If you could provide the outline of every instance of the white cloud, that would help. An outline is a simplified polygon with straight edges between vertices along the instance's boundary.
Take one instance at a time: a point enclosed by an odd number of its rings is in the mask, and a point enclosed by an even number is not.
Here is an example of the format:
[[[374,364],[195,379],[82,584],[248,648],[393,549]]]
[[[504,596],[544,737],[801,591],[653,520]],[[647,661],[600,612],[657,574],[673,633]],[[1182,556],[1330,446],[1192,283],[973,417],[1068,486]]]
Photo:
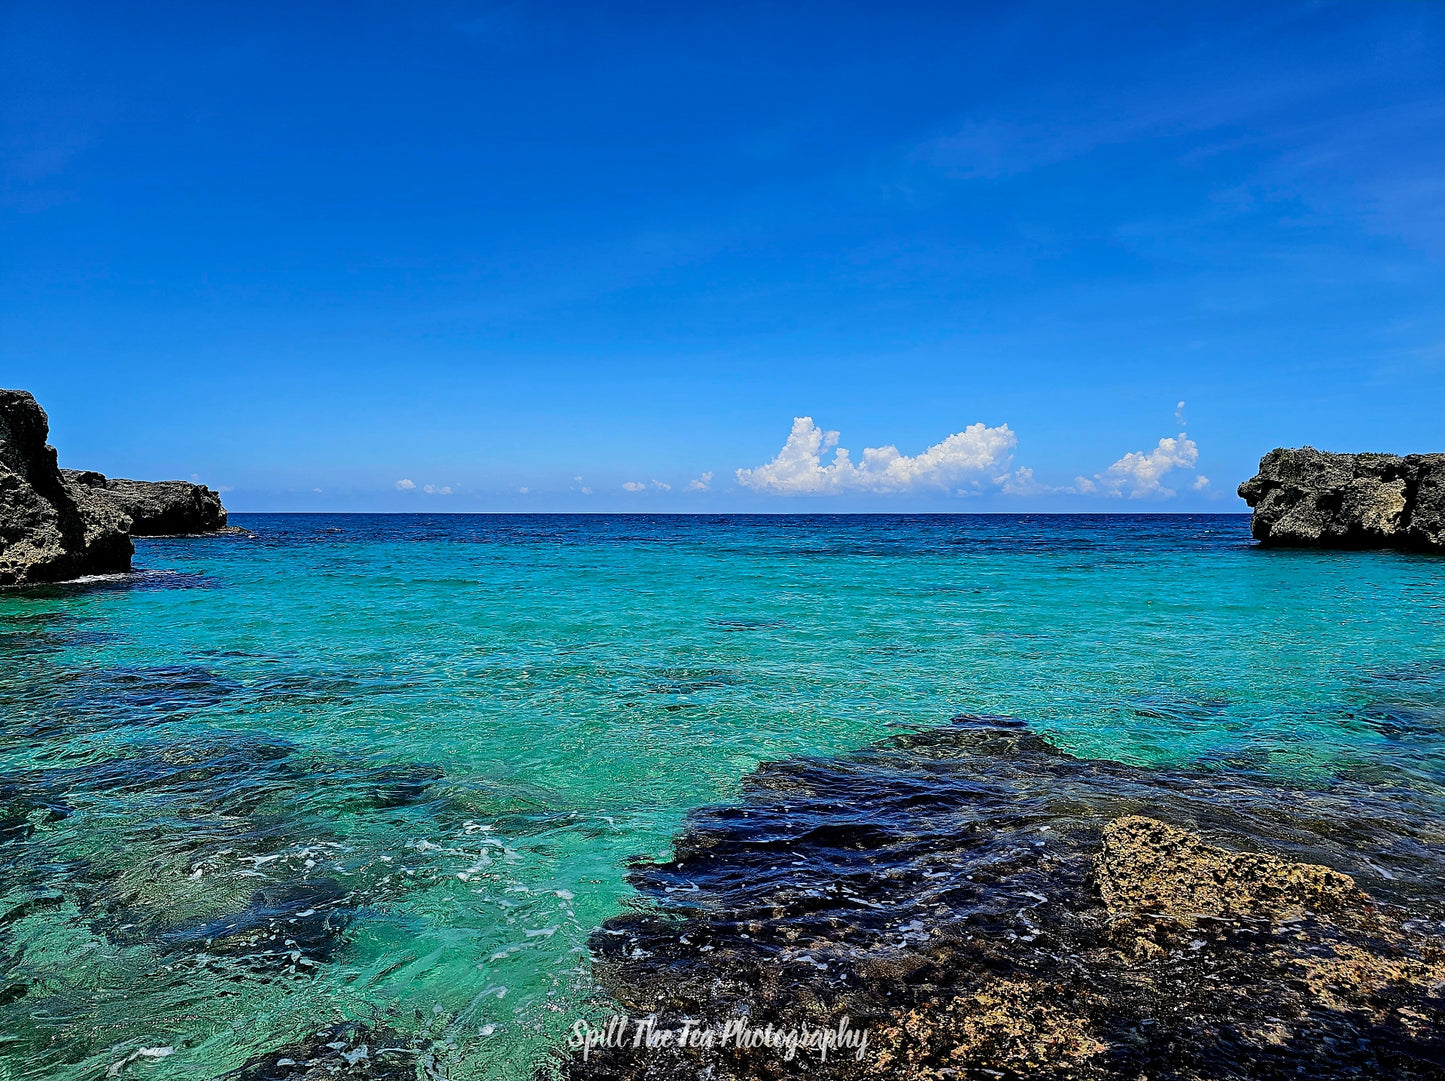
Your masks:
[[[1184,417],[1185,402],[1181,400],[1177,404],[1175,412],[1175,418],[1177,423],[1183,428],[1186,424],[1185,415]]]
[[[592,489],[587,486],[583,486],[580,490],[581,494],[590,496],[592,493]]]
[[[1202,491],[1209,487],[1211,481],[1207,477],[1201,474],[1196,476],[1195,480],[1192,487],[1195,491]]]
[[[671,485],[655,479],[651,481],[652,486],[662,491],[671,491]]]
[[[440,486],[428,484],[423,487],[423,491],[427,494],[440,495],[446,496],[452,494],[453,490],[451,486]]]
[[[226,493],[234,491],[234,486],[228,485],[221,485],[216,488],[217,493]]]
[[[796,418],[786,442],[773,461],[753,469],[737,469],[738,484],[753,490],[778,494],[830,494],[848,492],[904,492],[927,488],[950,489],[963,482],[985,476],[1001,484],[1000,472],[1006,471],[1018,439],[1006,424],[991,428],[978,422],[913,456],[902,455],[894,445],[863,449],[861,463],[855,465],[847,448],[838,447],[839,432],[820,430],[809,416]],[[833,448],[832,462],[824,466],[821,453]]]
[[[323,490],[318,487],[312,488],[313,494],[322,494]]]
[[[701,492],[710,490],[711,483],[714,476],[713,472],[709,471],[703,473],[697,478],[689,482],[687,490]]]
[[[526,486],[520,486],[518,489],[519,494],[525,495],[529,493],[529,488]]]
[[[647,486],[643,483],[632,481],[622,483],[622,488],[627,491],[634,493],[644,491]]]
[[[1011,473],[994,479],[1003,494],[1020,496],[1071,493],[1078,491],[1077,487],[1047,485],[1036,479],[1032,468],[1022,467]]]
[[[404,478],[397,481],[395,485],[397,490],[408,491],[415,489],[416,485],[411,479]]]
[[[1082,477],[1076,482],[1079,492],[1087,494],[1096,491],[1109,496],[1120,496],[1127,493],[1130,498],[1173,497],[1176,493],[1161,482],[1172,470],[1194,466],[1198,459],[1198,446],[1182,431],[1177,438],[1163,437],[1152,451],[1127,453],[1101,474],[1095,474],[1092,482]]]

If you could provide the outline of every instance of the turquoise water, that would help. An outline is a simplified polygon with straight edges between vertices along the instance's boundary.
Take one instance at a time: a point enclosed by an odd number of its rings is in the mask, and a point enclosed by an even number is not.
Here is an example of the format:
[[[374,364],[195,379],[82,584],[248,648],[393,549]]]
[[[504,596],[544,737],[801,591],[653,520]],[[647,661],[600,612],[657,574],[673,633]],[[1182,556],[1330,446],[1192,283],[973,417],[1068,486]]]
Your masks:
[[[342,1017],[435,1037],[452,1078],[532,1076],[578,1016],[607,1010],[589,981],[588,933],[627,902],[626,859],[663,855],[689,809],[730,798],[757,763],[800,753],[840,753],[908,726],[937,725],[960,711],[1018,716],[1071,753],[1145,765],[1199,763],[1280,783],[1324,787],[1343,779],[1445,816],[1445,560],[1396,554],[1262,551],[1250,543],[1246,517],[829,517],[233,516],[252,536],[138,541],[136,576],[0,596],[0,831],[0,1078],[126,1077],[212,1077]]]

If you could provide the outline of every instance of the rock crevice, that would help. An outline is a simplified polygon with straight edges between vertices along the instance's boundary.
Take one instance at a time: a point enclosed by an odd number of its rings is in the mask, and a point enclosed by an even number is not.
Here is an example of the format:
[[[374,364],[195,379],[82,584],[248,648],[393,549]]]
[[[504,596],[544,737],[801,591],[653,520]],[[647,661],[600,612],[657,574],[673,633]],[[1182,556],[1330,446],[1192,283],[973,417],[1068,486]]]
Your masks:
[[[1333,548],[1389,548],[1412,551],[1445,552],[1445,454],[1390,455],[1370,453],[1334,454],[1305,447],[1273,449],[1261,459],[1258,474],[1240,485],[1237,492],[1253,510],[1251,530],[1254,537],[1266,545]]]

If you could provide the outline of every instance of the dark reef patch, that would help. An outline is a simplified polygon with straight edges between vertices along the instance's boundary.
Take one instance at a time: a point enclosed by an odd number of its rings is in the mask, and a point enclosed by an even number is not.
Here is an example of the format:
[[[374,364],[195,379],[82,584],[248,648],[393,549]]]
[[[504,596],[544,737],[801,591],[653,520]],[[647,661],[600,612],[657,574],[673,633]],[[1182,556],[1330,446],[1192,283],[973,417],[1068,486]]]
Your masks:
[[[240,1068],[225,1075],[222,1081],[327,1081],[334,1078],[379,1081],[414,1081],[418,1076],[443,1077],[434,1068],[434,1058],[413,1039],[407,1039],[389,1027],[346,1022],[321,1029],[294,1043],[253,1058]]]
[[[1368,669],[1362,674],[1361,687],[1368,701],[1355,712],[1358,719],[1389,739],[1424,739],[1438,741],[1445,737],[1445,661],[1438,660],[1404,667]]]
[[[338,860],[351,871],[374,857],[356,851],[334,825],[346,813],[461,814],[432,792],[444,773],[432,765],[377,763],[319,755],[273,735],[238,731],[132,745],[130,754],[14,772],[0,786],[0,841],[7,853],[7,892],[15,903],[0,920],[0,972],[18,970],[23,947],[7,930],[37,904],[64,904],[91,932],[118,947],[146,946],[160,965],[190,957],[197,964],[222,964],[239,976],[298,978],[312,974],[341,948],[357,912],[371,897],[371,878],[364,874],[338,882]]]
[[[163,932],[158,938],[169,946],[254,959],[267,965],[290,959],[293,965],[311,966],[330,959],[353,915],[347,892],[331,879],[316,878],[307,880],[271,883],[255,891],[246,907],[238,912]]]
[[[666,668],[656,672],[646,687],[647,693],[667,695],[687,695],[739,685],[744,681],[735,671],[717,668]]]
[[[756,630],[766,630],[783,628],[789,625],[782,620],[755,618],[726,618],[718,617],[705,620],[708,626],[727,632],[740,632]]]
[[[633,910],[604,924],[590,940],[598,976],[627,1012],[676,1026],[684,1017],[719,1026],[742,1015],[754,1026],[828,1025],[844,1015],[871,1034],[864,1059],[726,1049],[594,1050],[562,1064],[568,1078],[744,1080],[781,1077],[1150,1079],[1419,1078],[1445,1076],[1445,941],[1440,938],[1445,857],[1439,810],[1415,794],[1341,783],[1325,791],[1278,788],[1209,770],[1147,770],[1064,755],[1015,720],[963,716],[947,729],[907,733],[840,759],[800,758],[763,766],[749,779],[739,804],[695,812],[668,863],[636,862],[629,877],[642,898]]]

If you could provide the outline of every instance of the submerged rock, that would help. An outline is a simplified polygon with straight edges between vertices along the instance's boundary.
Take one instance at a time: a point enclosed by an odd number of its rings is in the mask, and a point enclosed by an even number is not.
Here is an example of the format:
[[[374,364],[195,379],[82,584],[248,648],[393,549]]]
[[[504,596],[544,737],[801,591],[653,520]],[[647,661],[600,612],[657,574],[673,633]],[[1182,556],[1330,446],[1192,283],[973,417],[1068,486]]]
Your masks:
[[[180,480],[162,481],[141,481],[107,477],[95,471],[61,470],[62,474],[69,483],[112,505],[132,519],[131,533],[136,536],[182,535],[215,532],[226,528],[227,513],[217,492],[202,485]]]
[[[223,1076],[223,1081],[329,1081],[334,1078],[369,1079],[376,1081],[415,1081],[423,1052],[393,1030],[382,1026],[371,1027],[351,1022],[346,1022],[318,1030],[301,1041],[253,1058],[240,1068]]]
[[[729,1044],[596,1046],[562,1064],[568,1078],[745,1081],[790,1077],[894,1079],[1135,1079],[1439,1078],[1445,1068],[1445,946],[1439,930],[1444,859],[1430,813],[1405,822],[1368,788],[1319,793],[1277,788],[1205,771],[1146,770],[1063,755],[1015,721],[963,717],[950,729],[901,736],[840,759],[798,759],[764,766],[747,783],[742,803],[695,813],[668,863],[637,862],[630,877],[644,900],[597,931],[591,941],[597,975],[631,1019],[656,1015],[656,1029],[724,1031],[741,1020],[753,1031],[849,1027],[869,1032],[865,1052],[811,1050]]]
[[[1252,534],[1264,544],[1338,548],[1391,548],[1426,551],[1445,551],[1445,454],[1398,456],[1382,454],[1333,454],[1307,448],[1271,450],[1261,461],[1258,475],[1239,485],[1238,493],[1253,510]]]
[[[66,482],[58,468],[55,449],[47,444],[48,417],[29,392],[0,389],[0,585],[19,585],[129,570],[134,547],[129,536],[130,520],[121,508],[87,488]]]

